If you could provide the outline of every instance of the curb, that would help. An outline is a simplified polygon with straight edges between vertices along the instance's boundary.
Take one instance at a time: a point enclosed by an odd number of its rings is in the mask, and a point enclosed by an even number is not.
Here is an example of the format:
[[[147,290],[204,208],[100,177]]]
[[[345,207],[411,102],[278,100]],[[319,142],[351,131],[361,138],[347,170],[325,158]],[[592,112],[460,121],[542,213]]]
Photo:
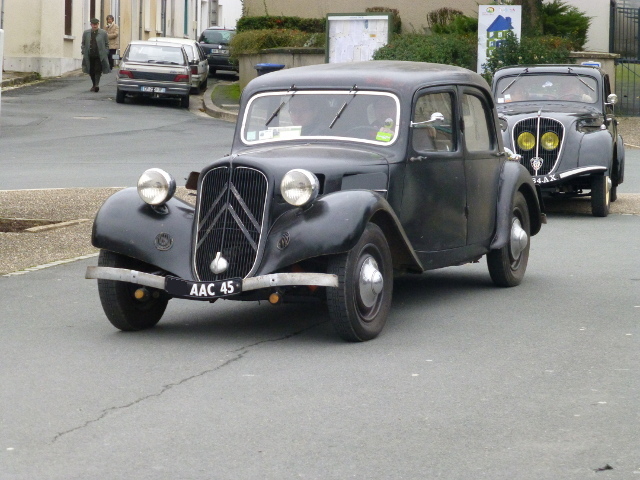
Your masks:
[[[3,79],[0,85],[0,88],[5,88],[24,84],[34,82],[41,79],[41,77],[38,73],[32,72],[30,73],[25,73],[15,77],[11,78]]]
[[[234,82],[229,82],[223,84],[217,83],[211,88],[206,90],[203,96],[204,109],[207,114],[212,117],[224,120],[230,122],[235,123],[238,117],[238,113],[226,110],[221,108],[214,104],[211,98],[213,93],[215,93],[215,89],[220,85],[226,85]]]

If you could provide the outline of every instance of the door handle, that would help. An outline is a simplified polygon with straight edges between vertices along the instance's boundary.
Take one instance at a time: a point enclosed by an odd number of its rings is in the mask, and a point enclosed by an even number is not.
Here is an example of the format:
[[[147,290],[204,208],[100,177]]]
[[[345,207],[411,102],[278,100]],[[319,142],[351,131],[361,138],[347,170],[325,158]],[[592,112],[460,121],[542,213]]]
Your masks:
[[[427,160],[427,157],[423,156],[418,156],[414,157],[410,157],[409,160],[411,162],[413,162]]]

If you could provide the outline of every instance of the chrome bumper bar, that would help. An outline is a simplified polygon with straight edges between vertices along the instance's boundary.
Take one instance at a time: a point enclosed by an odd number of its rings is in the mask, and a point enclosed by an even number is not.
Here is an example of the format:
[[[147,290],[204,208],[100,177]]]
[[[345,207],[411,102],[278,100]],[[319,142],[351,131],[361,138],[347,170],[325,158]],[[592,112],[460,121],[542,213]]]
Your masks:
[[[338,275],[318,273],[278,273],[248,278],[242,280],[242,291],[247,291],[282,286],[313,286],[338,287]],[[85,279],[97,279],[121,281],[163,290],[165,289],[165,277],[127,269],[91,266],[86,269]]]

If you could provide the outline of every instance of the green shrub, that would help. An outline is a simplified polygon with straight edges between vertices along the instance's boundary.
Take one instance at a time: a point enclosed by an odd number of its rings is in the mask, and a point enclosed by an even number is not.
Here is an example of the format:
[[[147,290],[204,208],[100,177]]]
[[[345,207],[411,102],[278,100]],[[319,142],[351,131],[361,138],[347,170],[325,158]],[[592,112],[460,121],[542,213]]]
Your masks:
[[[516,65],[553,64],[572,63],[569,56],[571,50],[572,42],[563,38],[550,36],[528,37],[523,37],[520,42],[512,32],[508,32],[505,39],[500,47],[496,48],[485,64],[483,64],[483,76],[489,81],[497,69],[507,66]]]
[[[297,30],[275,29],[268,30],[254,30],[237,33],[233,38],[230,45],[231,58],[237,60],[237,56],[241,54],[253,54],[257,53],[261,50],[271,48],[294,47],[311,47],[324,48],[326,41],[325,33],[310,33]]]
[[[569,5],[560,0],[552,0],[554,1],[542,4],[542,21],[544,34],[563,38],[569,41],[573,50],[582,50],[586,41],[587,34],[591,20],[585,13],[580,11],[577,7]]]
[[[385,46],[376,51],[372,57],[376,60],[403,60],[447,64],[460,66],[474,70],[476,69],[477,55],[477,40],[475,36],[451,34],[445,35],[430,35],[411,33],[409,34],[397,35]]]
[[[261,16],[257,17],[241,17],[238,21],[236,27],[236,32],[243,32],[253,30],[267,30],[271,29],[280,30],[285,29],[296,30],[309,33],[323,33],[325,30],[325,19],[292,17],[286,16]]]

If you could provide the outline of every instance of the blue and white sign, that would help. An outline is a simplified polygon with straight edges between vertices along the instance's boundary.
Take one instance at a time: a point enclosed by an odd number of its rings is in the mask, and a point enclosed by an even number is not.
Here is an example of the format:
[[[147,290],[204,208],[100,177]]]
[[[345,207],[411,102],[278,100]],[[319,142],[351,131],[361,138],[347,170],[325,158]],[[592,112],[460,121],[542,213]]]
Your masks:
[[[478,73],[482,73],[482,65],[486,63],[492,52],[501,45],[509,31],[512,31],[519,40],[521,32],[521,17],[522,7],[518,5],[479,5],[478,26],[478,60],[477,69]]]

